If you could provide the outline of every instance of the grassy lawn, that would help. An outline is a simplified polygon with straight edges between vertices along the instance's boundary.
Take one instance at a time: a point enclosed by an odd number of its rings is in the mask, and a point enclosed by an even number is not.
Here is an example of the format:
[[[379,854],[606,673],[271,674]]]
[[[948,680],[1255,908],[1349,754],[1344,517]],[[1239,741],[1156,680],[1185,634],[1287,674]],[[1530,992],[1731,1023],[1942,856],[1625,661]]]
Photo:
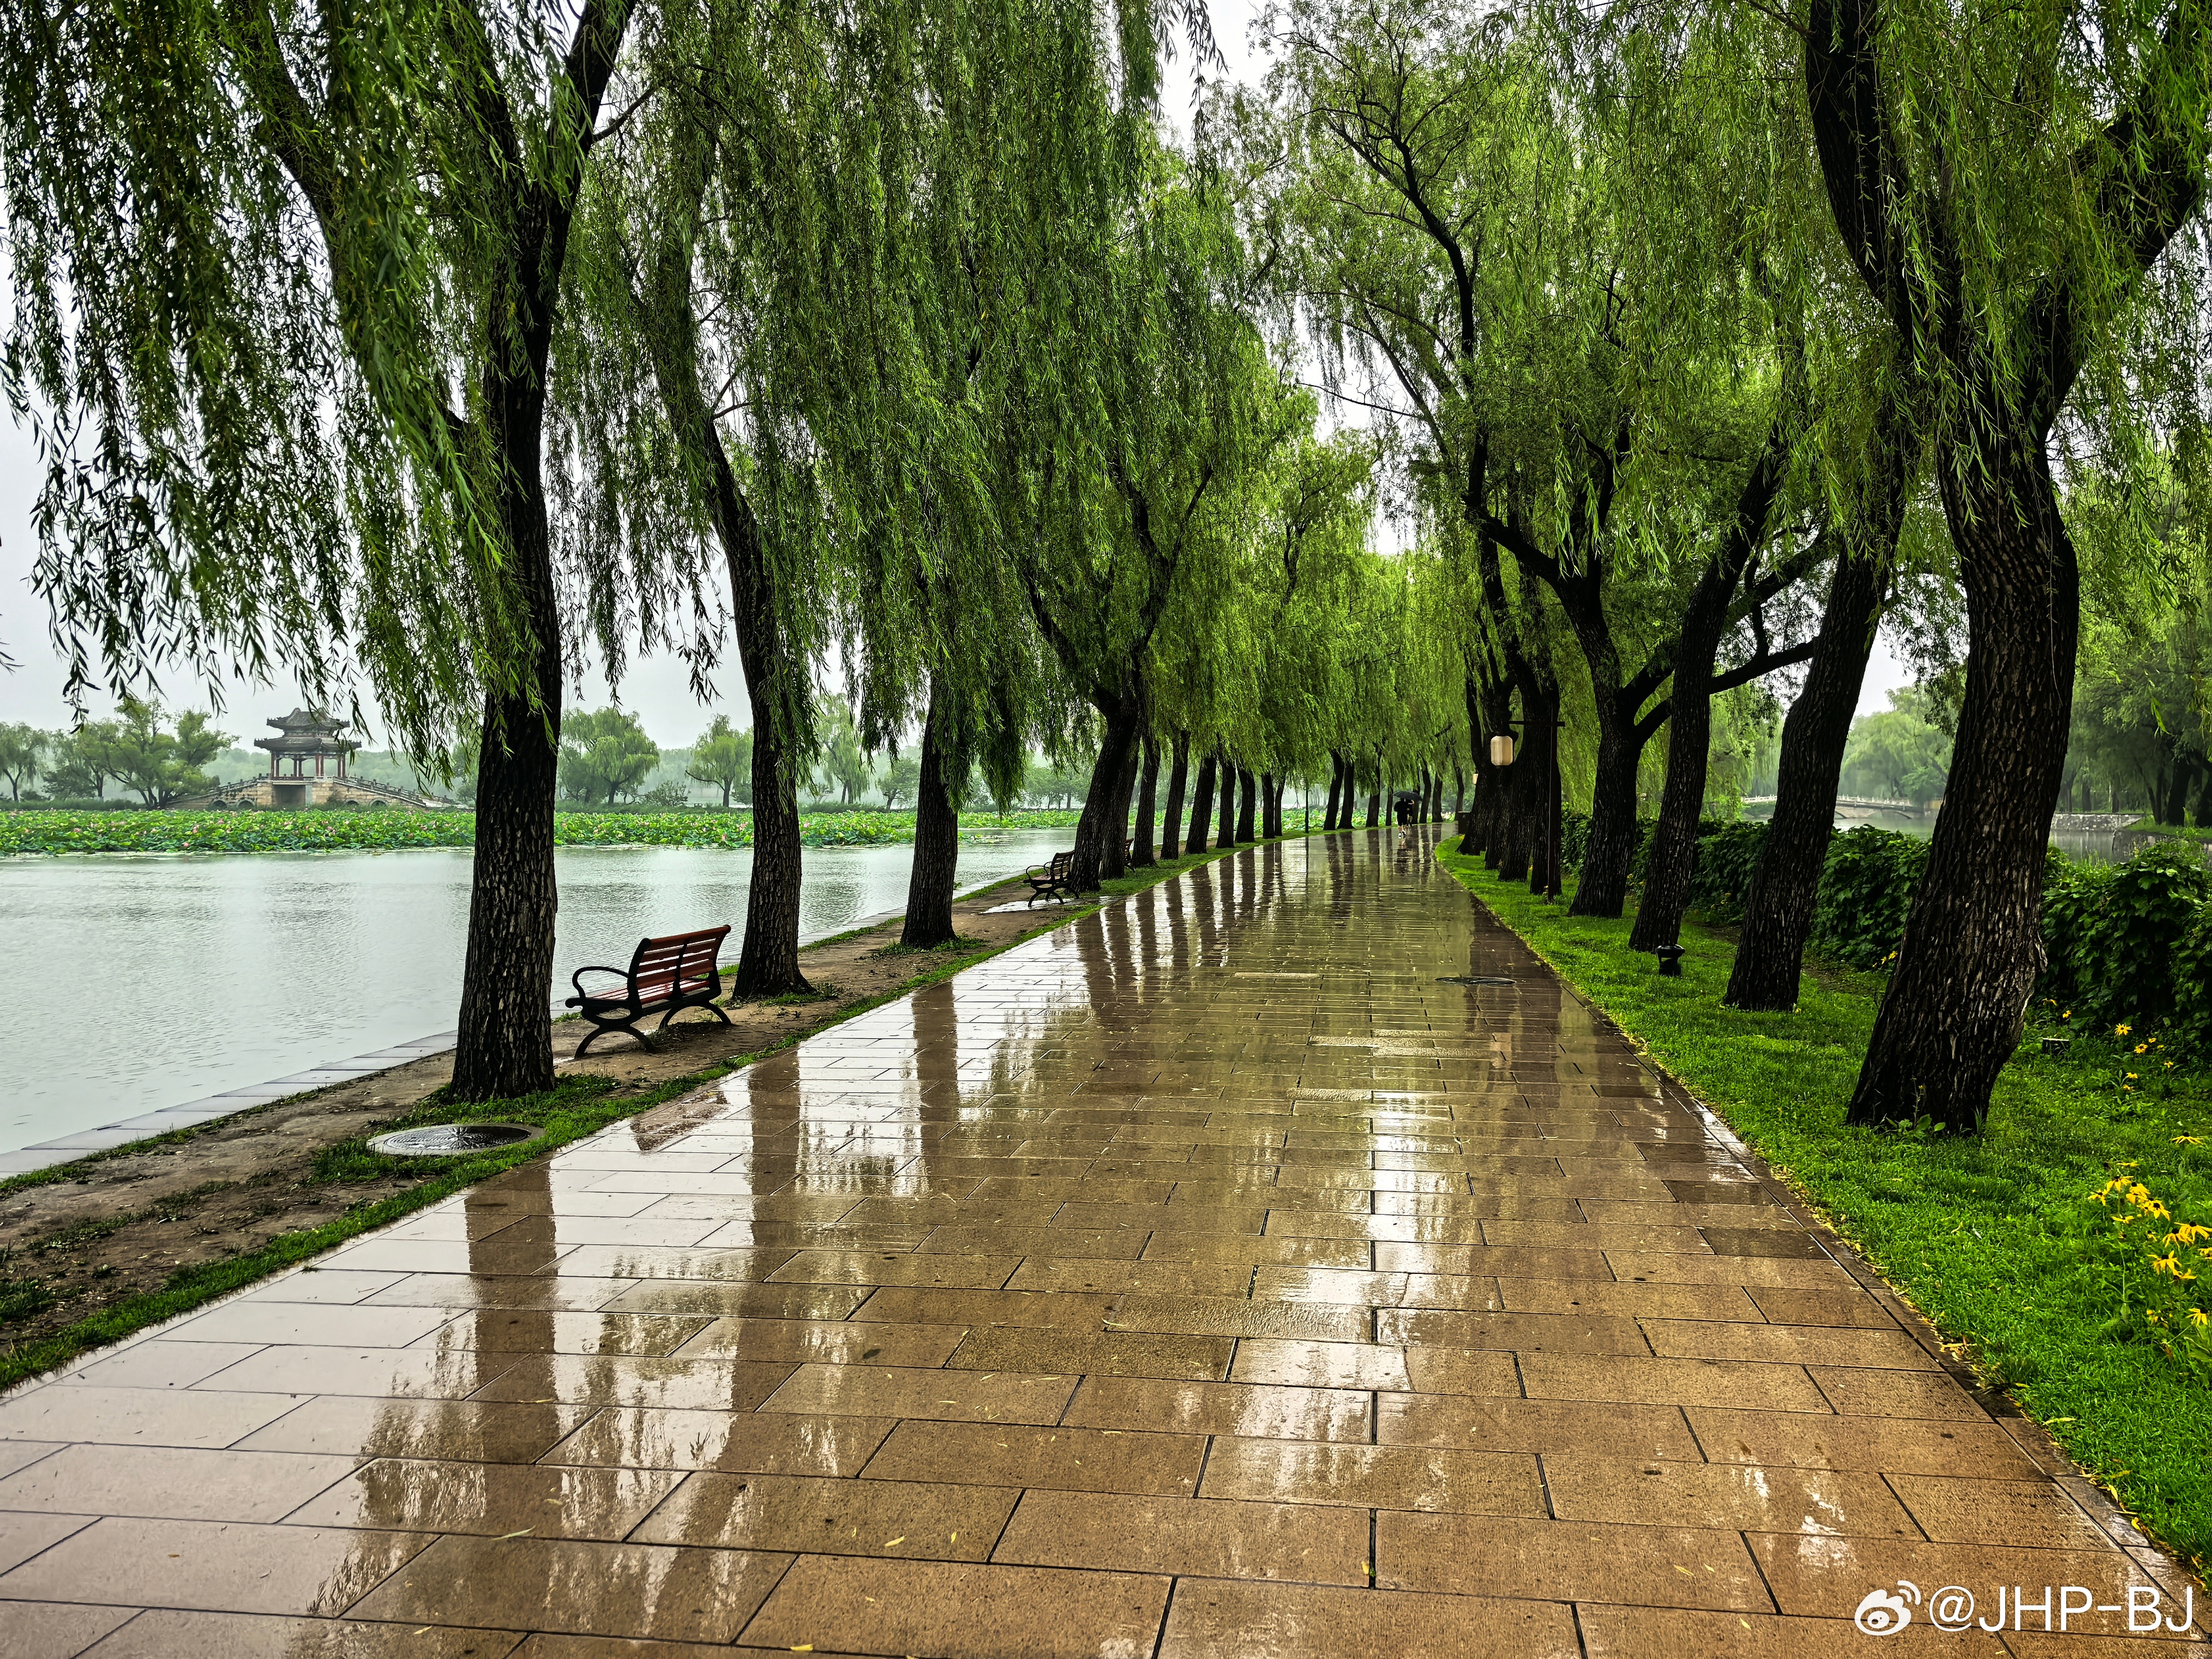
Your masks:
[[[1735,953],[1724,930],[1686,925],[1682,978],[1659,978],[1653,958],[1627,950],[1631,921],[1577,918],[1449,853],[1443,865],[1660,1064],[1717,1112],[1990,1380],[2001,1382],[2155,1534],[2203,1569],[2212,1553],[2212,1388],[2177,1358],[2106,1332],[2118,1305],[2087,1261],[2080,1230],[2102,1218],[2087,1194],[2123,1168],[2186,1220],[2212,1223],[2212,1077],[2138,1057],[2109,1032],[2080,1033],[2062,1058],[2040,1054],[2039,1034],[2070,1027],[2044,1008],[1998,1084],[1988,1132],[1978,1139],[1901,1138],[1844,1127],[1843,1115],[1875,1020],[1881,980],[1825,967],[1808,974],[1799,1009],[1788,1014],[1740,1013],[1720,1006]],[[2143,1073],[2132,1093],[2122,1089],[2128,1071]]]
[[[2128,827],[2132,830],[2201,842],[2212,842],[2212,827],[2199,825],[2167,825],[2157,823],[2144,818]]]

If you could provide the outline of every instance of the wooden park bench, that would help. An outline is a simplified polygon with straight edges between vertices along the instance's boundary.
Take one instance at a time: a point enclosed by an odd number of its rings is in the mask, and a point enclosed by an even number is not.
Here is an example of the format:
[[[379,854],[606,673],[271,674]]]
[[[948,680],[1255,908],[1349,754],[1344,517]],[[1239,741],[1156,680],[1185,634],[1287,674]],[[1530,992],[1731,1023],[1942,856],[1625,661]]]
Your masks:
[[[1049,865],[1032,868],[1024,876],[1032,887],[1032,896],[1027,902],[1033,905],[1038,899],[1051,896],[1061,902],[1080,896],[1072,880],[1074,854],[1071,851],[1054,854]],[[1125,837],[1125,859],[1133,853],[1134,836]]]
[[[727,926],[640,941],[627,971],[592,965],[578,969],[571,980],[578,994],[565,1000],[596,1028],[574,1051],[580,1059],[599,1036],[617,1030],[629,1032],[647,1050],[654,1047],[636,1023],[658,1012],[663,1016],[656,1030],[664,1029],[677,1013],[688,1007],[707,1007],[726,1025],[731,1023],[714,1002],[720,994],[718,960],[720,949],[731,928]],[[585,974],[612,975],[623,981],[620,991],[588,992],[580,981]]]
[[[1074,854],[1070,851],[1054,854],[1049,865],[1035,867],[1026,872],[1024,878],[1032,887],[1032,896],[1027,902],[1032,905],[1041,898],[1052,897],[1061,902],[1078,896],[1073,880]]]

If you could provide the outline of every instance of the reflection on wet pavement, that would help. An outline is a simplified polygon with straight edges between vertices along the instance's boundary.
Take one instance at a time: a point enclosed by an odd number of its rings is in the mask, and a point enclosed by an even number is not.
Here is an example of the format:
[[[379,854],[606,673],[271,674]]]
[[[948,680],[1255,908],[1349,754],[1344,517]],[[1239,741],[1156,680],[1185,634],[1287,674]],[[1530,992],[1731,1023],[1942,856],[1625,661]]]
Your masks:
[[[2084,1585],[2106,1604],[2172,1572],[1978,1402],[1709,1126],[1431,863],[1432,832],[1384,830],[1269,846],[1200,868],[0,1401],[0,1654],[672,1656],[714,1650],[967,1656],[1772,1656],[1860,1651],[1859,1600],[1893,1583]],[[1942,1635],[1946,1652],[2044,1653],[2025,1633]]]

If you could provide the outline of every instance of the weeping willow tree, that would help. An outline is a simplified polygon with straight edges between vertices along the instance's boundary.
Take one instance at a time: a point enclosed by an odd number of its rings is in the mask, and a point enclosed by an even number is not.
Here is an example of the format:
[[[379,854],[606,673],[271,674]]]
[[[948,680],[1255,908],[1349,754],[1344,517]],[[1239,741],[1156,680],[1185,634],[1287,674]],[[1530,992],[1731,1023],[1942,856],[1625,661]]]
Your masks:
[[[1579,914],[1620,915],[1638,846],[1637,781],[1644,749],[1675,718],[1656,903],[1638,918],[1650,944],[1672,937],[1701,800],[1711,698],[1809,654],[1764,627],[1764,606],[1820,562],[1794,504],[1803,489],[1802,262],[1794,252],[1800,191],[1778,169],[1771,100],[1732,97],[1696,33],[1567,10],[1479,15],[1452,0],[1403,0],[1382,7],[1310,0],[1291,10],[1290,50],[1271,87],[1272,109],[1247,112],[1246,164],[1278,179],[1257,231],[1281,241],[1280,278],[1334,381],[1369,404],[1406,443],[1421,491],[1465,520],[1479,624],[1467,655],[1472,718],[1502,729],[1518,698],[1524,743],[1509,783],[1481,759],[1479,776],[1505,804],[1498,844],[1525,840],[1511,824],[1547,809],[1560,690],[1547,653],[1521,636],[1553,608],[1582,658],[1597,720],[1590,842],[1572,906]],[[1532,609],[1517,591],[1528,577],[1549,594]]]
[[[2080,562],[2061,507],[2053,449],[2074,442],[2100,455],[2116,477],[2136,476],[2160,450],[2192,464],[2203,448],[2202,367],[2185,344],[2202,335],[2202,210],[2212,101],[2212,11],[2200,0],[2081,13],[2053,3],[2017,7],[1927,0],[1811,0],[1801,25],[1806,94],[1836,226],[1856,271],[1930,388],[1934,469],[1970,613],[1969,659],[1944,809],[1848,1117],[1858,1125],[1923,1121],[1971,1132],[1983,1124],[1997,1073],[2013,1052],[2043,952],[2038,922],[2047,829],[2064,769],[2080,619]]]
[[[1248,480],[1228,543],[1182,582],[1155,637],[1152,663],[1152,719],[1159,740],[1187,761],[1191,750],[1212,759],[1217,783],[1224,764],[1254,780],[1256,813],[1250,839],[1283,835],[1282,795],[1293,775],[1325,772],[1331,726],[1340,699],[1352,690],[1338,674],[1346,618],[1370,564],[1366,542],[1375,505],[1375,445],[1365,435],[1345,431],[1323,440],[1304,429],[1314,413],[1310,398],[1300,394],[1286,400],[1297,434],[1273,450]],[[1170,775],[1165,817],[1173,825],[1185,800],[1184,787]],[[1172,829],[1165,843],[1180,843]]]
[[[1016,302],[1004,313],[1008,337],[994,401],[1009,482],[1000,498],[1023,507],[1006,524],[1008,545],[1035,623],[1067,681],[1096,713],[1101,741],[1075,842],[1074,880],[1083,887],[1122,871],[1125,820],[1151,709],[1153,643],[1177,588],[1205,562],[1230,556],[1243,494],[1256,483],[1268,454],[1310,423],[1310,405],[1290,394],[1245,307],[1245,251],[1219,196],[1161,150],[1146,127],[1133,134],[1142,164],[1131,194],[1083,212],[1033,199],[1024,238],[1006,243],[996,273]]]
[[[551,815],[565,656],[571,634],[595,625],[613,667],[629,633],[651,640],[686,580],[679,560],[593,567],[564,559],[550,526],[544,456],[552,351],[579,190],[594,168],[602,106],[634,15],[630,0],[488,9],[463,0],[400,0],[359,12],[301,12],[264,3],[143,8],[96,0],[58,9],[18,3],[0,9],[9,71],[0,82],[0,182],[6,191],[14,296],[5,362],[14,410],[33,426],[44,464],[36,578],[76,696],[97,678],[120,688],[174,660],[207,674],[296,670],[310,700],[340,702],[365,688],[417,762],[435,769],[454,738],[481,738],[475,873],[453,1087],[463,1099],[519,1094],[548,1086],[555,889]]]
[[[842,15],[706,0],[663,7],[633,57],[636,118],[610,141],[615,163],[601,168],[586,200],[580,234],[591,252],[573,273],[572,397],[564,409],[563,447],[579,484],[571,513],[581,540],[619,547],[676,546],[717,555],[726,574],[726,611],[753,719],[751,865],[735,992],[754,997],[808,990],[798,956],[802,853],[797,793],[819,749],[814,670],[826,646],[835,565],[848,544],[846,513],[829,472],[842,434],[821,394],[815,359],[837,329],[827,309],[841,263],[866,260],[866,227],[837,218],[854,190],[852,149],[866,134],[838,89],[842,74],[866,70]]]

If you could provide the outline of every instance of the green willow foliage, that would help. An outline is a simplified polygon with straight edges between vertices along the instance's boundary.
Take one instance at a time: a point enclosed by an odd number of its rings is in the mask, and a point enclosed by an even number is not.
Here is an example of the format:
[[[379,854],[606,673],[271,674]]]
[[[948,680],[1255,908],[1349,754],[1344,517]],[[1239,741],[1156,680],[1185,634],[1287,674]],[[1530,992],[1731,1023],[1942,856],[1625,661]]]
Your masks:
[[[529,696],[536,633],[515,553],[516,442],[535,447],[513,402],[540,317],[532,263],[561,255],[544,240],[585,173],[596,88],[631,15],[627,0],[483,14],[460,0],[393,0],[330,27],[264,4],[0,7],[0,38],[15,70],[0,82],[0,181],[6,188],[14,297],[4,366],[14,411],[33,428],[46,473],[34,516],[42,546],[34,577],[76,690],[97,679],[128,685],[166,658],[202,672],[296,670],[313,701],[348,686],[356,665],[405,742],[420,753],[474,726],[487,688]],[[576,572],[604,643],[657,635],[686,574],[659,560]]]

